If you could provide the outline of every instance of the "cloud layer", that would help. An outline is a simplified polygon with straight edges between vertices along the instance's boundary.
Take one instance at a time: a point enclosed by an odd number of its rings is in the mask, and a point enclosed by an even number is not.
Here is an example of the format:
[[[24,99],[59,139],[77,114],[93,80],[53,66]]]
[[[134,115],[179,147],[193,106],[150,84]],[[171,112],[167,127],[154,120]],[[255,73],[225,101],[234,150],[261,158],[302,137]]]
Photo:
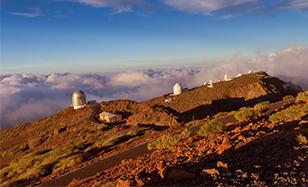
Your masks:
[[[240,15],[249,13],[264,12],[273,12],[291,10],[308,10],[308,0],[297,0],[271,1],[271,2],[263,0],[188,0],[160,0],[161,3],[170,7],[181,11],[200,14],[211,15],[218,15],[225,16]],[[68,1],[87,5],[98,8],[111,8],[118,12],[128,12],[132,11],[135,7],[139,7],[143,9],[146,9],[151,6],[151,2],[139,0],[116,0],[118,1],[110,0],[66,0]]]
[[[140,0],[69,0],[67,1],[79,3],[94,7],[99,8],[111,8],[115,10],[117,14],[118,13],[125,12],[129,12],[133,10],[135,6],[136,7],[141,7],[142,9],[146,9],[147,5],[148,7],[149,5],[146,1]]]
[[[189,1],[183,0],[165,0],[164,2],[169,6],[178,10],[193,13],[209,15],[213,15],[226,16],[231,17],[235,15],[239,15],[255,13],[273,13],[283,11],[288,11],[292,10],[303,11],[308,10],[308,0],[292,0],[276,1],[254,0],[193,0]]]
[[[30,12],[9,12],[10,15],[19,16],[30,18],[34,18],[38,17],[43,16],[41,9],[37,8],[34,9]]]
[[[225,8],[238,6],[247,4],[257,2],[257,0],[193,0],[189,1],[185,0],[166,0],[165,3],[170,6],[180,10],[185,11],[196,13],[209,14],[211,13]]]
[[[67,2],[74,3],[96,8],[105,8],[112,9],[114,12],[111,14],[116,14],[126,12],[131,12],[137,9],[140,9],[147,12],[151,12],[155,9],[165,9],[166,7],[184,12],[206,15],[217,16],[221,18],[231,18],[237,16],[249,14],[258,14],[262,15],[285,11],[308,11],[308,0],[275,0],[271,1],[261,0],[160,0],[156,1],[134,0],[50,0],[56,3]],[[37,8],[30,12],[19,11],[15,12],[8,12],[8,14],[25,17],[32,18],[43,16],[41,9]]]
[[[76,89],[81,89],[86,92],[88,101],[94,99],[100,101],[114,99],[132,99],[142,101],[162,94],[171,93],[174,82],[180,82],[186,87],[194,87],[202,84],[210,79],[215,80],[223,79],[225,73],[232,77],[238,73],[244,73],[251,69],[256,71],[262,70],[286,80],[291,80],[308,90],[308,77],[306,71],[308,68],[308,47],[292,47],[270,54],[259,54],[252,58],[246,58],[239,56],[228,57],[216,66],[212,67],[195,67],[175,69],[152,70],[132,71],[126,71],[114,74],[105,75],[99,74],[56,74],[43,75],[23,74],[12,74],[0,75],[0,99],[1,103],[0,108],[1,124],[1,128],[9,127],[18,123],[22,123],[50,115],[61,109],[70,105],[71,101],[71,93]]]

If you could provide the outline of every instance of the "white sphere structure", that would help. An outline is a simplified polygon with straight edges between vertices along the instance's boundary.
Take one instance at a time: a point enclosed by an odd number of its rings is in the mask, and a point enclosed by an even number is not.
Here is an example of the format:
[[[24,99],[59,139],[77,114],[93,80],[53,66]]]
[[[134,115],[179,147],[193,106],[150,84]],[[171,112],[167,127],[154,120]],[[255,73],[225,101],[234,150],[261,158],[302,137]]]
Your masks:
[[[208,85],[206,86],[209,88],[213,88],[214,86],[213,87],[213,82],[214,81],[210,80]]]
[[[83,107],[86,105],[86,96],[84,92],[80,90],[77,90],[73,93],[72,98],[72,105],[75,110]]]
[[[182,87],[180,83],[176,83],[173,87],[173,95],[178,95],[182,93]]]

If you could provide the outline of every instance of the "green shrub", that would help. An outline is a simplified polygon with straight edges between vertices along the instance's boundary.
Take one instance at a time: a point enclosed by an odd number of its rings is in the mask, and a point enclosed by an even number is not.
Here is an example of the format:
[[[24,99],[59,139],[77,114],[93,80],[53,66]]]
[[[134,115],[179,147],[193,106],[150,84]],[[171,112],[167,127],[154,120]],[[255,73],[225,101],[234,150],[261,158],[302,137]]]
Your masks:
[[[306,102],[307,104],[308,98],[308,90],[298,93],[297,98],[296,96],[296,101],[297,103],[302,102]]]
[[[54,172],[62,173],[67,169],[77,164],[82,162],[83,161],[83,157],[82,154],[76,154],[78,155],[74,155],[61,160],[56,164],[54,168]]]
[[[270,101],[269,103],[269,101],[265,101],[260,103],[259,103],[255,105],[253,109],[258,113],[262,113],[267,111],[269,108]]]
[[[96,129],[94,129],[99,127],[94,126],[91,129],[79,132],[74,137],[52,149],[45,149],[41,151],[34,152],[23,155],[12,161],[6,166],[0,169],[1,186],[5,186],[20,180],[34,180],[42,176],[52,173],[61,173],[66,171],[73,166],[92,156],[98,154],[88,150],[95,150],[107,148],[128,140],[131,138],[138,136],[144,132],[147,128],[131,126],[120,130],[113,128],[103,133]],[[27,150],[27,143],[30,148],[41,144],[47,140],[48,136],[38,136],[23,144],[19,144],[5,151],[0,152],[0,156],[6,156],[13,153],[12,150],[18,151]]]
[[[288,101],[289,100],[294,99],[294,96],[290,95],[286,95],[288,96],[284,96],[282,100],[284,101]]]
[[[108,129],[108,125],[103,123],[98,125],[97,126],[97,130],[102,131],[104,131]]]
[[[197,126],[201,125],[202,121],[200,120],[194,120],[192,121],[191,121],[185,124],[186,127],[190,127]]]
[[[243,121],[250,120],[256,117],[256,114],[255,110],[249,107],[244,107],[242,108],[238,111],[236,112],[234,116],[237,120],[241,122]]]
[[[17,144],[19,145],[14,145],[16,146],[12,147],[10,151],[13,153],[16,153],[20,151],[24,151],[29,149],[29,148],[28,144]]]
[[[220,133],[225,129],[225,125],[222,123],[216,120],[213,120],[201,126],[198,132],[197,131],[198,135],[203,136],[212,136],[218,133]]]
[[[158,150],[169,149],[174,149],[175,145],[181,140],[185,138],[189,137],[190,133],[187,129],[178,134],[172,135],[164,135],[156,140],[148,144],[148,146],[147,146],[149,150],[160,149]]]
[[[214,117],[215,118],[219,118],[224,117],[228,115],[228,112],[221,112],[217,113]]]
[[[279,112],[277,112],[273,114],[269,117],[269,121],[274,124],[278,124],[284,122],[289,122],[297,120],[301,120],[300,119],[308,114],[308,104],[301,104],[297,105],[293,105]]]

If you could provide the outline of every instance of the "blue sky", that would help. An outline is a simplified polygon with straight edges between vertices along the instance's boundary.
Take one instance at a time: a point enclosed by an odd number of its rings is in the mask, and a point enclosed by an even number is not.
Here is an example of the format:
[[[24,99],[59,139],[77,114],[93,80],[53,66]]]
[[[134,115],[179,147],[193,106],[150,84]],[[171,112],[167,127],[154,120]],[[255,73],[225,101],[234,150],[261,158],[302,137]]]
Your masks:
[[[188,65],[204,63],[210,64],[211,60],[238,53],[242,55],[251,55],[258,51],[275,51],[290,45],[308,45],[308,0],[194,0],[189,1],[180,0],[63,0],[1,0],[1,73],[21,72],[40,73],[63,72],[93,72],[120,71],[126,69],[131,69]]]

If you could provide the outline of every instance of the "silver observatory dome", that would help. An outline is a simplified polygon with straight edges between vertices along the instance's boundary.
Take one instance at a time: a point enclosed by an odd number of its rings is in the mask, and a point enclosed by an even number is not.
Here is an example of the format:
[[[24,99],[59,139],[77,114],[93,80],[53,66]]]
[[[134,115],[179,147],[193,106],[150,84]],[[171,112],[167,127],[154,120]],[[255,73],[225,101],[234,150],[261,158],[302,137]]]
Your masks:
[[[84,92],[80,90],[77,90],[73,93],[72,98],[72,105],[74,109],[78,109],[84,107],[86,104],[86,96]]]

